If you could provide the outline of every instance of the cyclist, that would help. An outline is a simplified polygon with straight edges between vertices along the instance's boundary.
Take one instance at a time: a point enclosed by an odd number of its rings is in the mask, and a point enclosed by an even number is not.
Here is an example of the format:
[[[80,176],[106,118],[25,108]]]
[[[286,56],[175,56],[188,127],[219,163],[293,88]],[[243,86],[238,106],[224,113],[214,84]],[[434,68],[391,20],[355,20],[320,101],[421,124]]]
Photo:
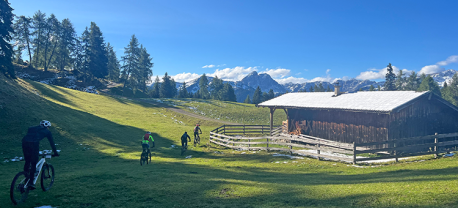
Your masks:
[[[39,154],[39,142],[45,137],[47,137],[53,151],[53,156],[59,156],[59,155],[56,149],[52,134],[49,129],[51,127],[51,123],[43,119],[38,126],[29,127],[27,134],[23,137],[22,142],[22,146],[25,162],[24,168],[24,172],[27,173],[28,177],[31,179],[29,183],[29,188],[33,190],[36,187],[33,183],[35,177],[36,167],[37,162],[38,164]],[[29,170],[30,167],[30,172]]]
[[[181,137],[182,148],[183,147],[187,147],[187,141],[188,143],[187,139],[189,139],[189,142],[191,142],[191,138],[190,137],[187,133],[186,131]]]
[[[150,147],[149,142],[152,142],[154,148],[155,146],[154,140],[151,134],[152,133],[148,131],[143,137],[142,144],[142,148],[146,148],[148,151],[148,152],[150,151]]]
[[[199,126],[201,125],[197,124],[196,123],[196,127],[195,125],[193,132],[194,132],[194,141],[195,141],[197,136],[198,136],[200,130],[200,134],[202,134],[202,132]]]

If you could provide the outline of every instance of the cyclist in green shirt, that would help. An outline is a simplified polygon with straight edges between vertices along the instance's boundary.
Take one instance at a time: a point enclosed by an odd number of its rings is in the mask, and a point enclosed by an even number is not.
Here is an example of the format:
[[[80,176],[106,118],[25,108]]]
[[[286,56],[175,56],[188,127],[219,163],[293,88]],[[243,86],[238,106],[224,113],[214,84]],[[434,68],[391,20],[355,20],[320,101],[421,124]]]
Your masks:
[[[153,142],[152,143],[154,149],[155,145],[154,139],[151,134],[151,132],[147,132],[144,136],[142,141],[141,144],[142,142],[142,147],[148,149],[149,152],[150,147],[149,142]]]

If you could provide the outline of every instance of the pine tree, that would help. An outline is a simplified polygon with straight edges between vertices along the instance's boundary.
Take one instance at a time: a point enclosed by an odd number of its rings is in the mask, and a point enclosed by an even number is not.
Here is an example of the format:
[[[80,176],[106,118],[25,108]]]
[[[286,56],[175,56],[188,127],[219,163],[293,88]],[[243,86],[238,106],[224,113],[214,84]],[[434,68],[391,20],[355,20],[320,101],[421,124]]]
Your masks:
[[[261,101],[262,97],[262,93],[260,87],[258,86],[255,91],[253,96],[252,103],[255,104],[259,104],[262,100]]]
[[[140,89],[144,92],[146,92],[147,88],[147,84],[150,83],[151,78],[153,74],[152,69],[151,69],[153,66],[152,59],[146,49],[141,45],[140,49],[139,66],[139,74],[138,81],[139,79],[138,88]]]
[[[223,80],[219,79],[216,75],[215,77],[209,85],[211,98],[217,100],[223,100],[222,95],[222,91],[224,86],[223,84]]]
[[[327,88],[326,92],[332,92],[333,91],[330,87],[330,85],[328,85]]]
[[[428,75],[424,80],[423,78],[422,84],[421,82],[419,89],[418,87],[418,91],[431,91],[436,94],[436,95],[441,96],[441,94],[440,89],[438,85],[430,75]]]
[[[163,80],[160,87],[160,97],[163,98],[173,98],[176,94],[177,92],[175,82],[169,75],[168,77],[167,71],[162,79]]]
[[[458,73],[455,73],[454,76],[453,76],[449,86],[448,87],[448,98],[446,98],[447,100],[453,104],[453,105],[458,106]]]
[[[271,88],[268,93],[268,99],[267,100],[273,99],[275,96],[274,92]]]
[[[405,86],[404,86],[406,82],[406,78],[402,76],[404,76],[404,75],[402,70],[400,70],[396,77],[395,82],[395,86],[398,91],[400,91],[405,90]]]
[[[225,101],[229,101],[236,102],[236,96],[233,88],[229,83],[225,83],[222,90],[222,100]]]
[[[374,91],[375,89],[373,85],[371,85],[369,89],[369,91]]]
[[[18,18],[14,24],[14,31],[16,32],[15,37],[16,40],[19,41],[19,44],[25,46],[22,48],[26,48],[29,56],[29,66],[32,60],[31,43],[32,42],[31,38],[31,34],[30,30],[31,26],[31,18],[26,17],[22,15],[23,16],[18,17]]]
[[[32,19],[32,26],[33,30],[32,34],[34,37],[32,43],[33,41],[33,46],[34,50],[33,55],[33,61],[31,61],[32,65],[36,67],[38,67],[42,65],[42,60],[43,60],[40,55],[41,55],[42,45],[46,38],[45,36],[46,18],[46,14],[41,12],[39,9],[34,15]]]
[[[157,76],[153,85],[153,87],[151,93],[151,97],[155,98],[159,98],[160,96],[160,80],[158,76]]]
[[[72,23],[71,23],[69,19],[63,19],[61,25],[61,31],[59,35],[59,39],[56,58],[56,66],[57,64],[59,70],[62,71],[66,68],[64,67],[70,67],[72,62],[72,54],[76,49],[75,50],[76,42],[76,33]]]
[[[395,83],[396,76],[393,72],[393,70],[390,62],[389,65],[387,67],[387,73],[385,77],[386,77],[385,87],[385,91],[395,91],[396,89]]]
[[[415,72],[411,72],[411,73],[407,79],[407,83],[405,89],[405,90],[410,91],[416,91],[418,89],[419,85],[419,79],[417,78],[417,74]]]
[[[200,98],[204,99],[208,99],[210,96],[209,92],[208,91],[208,81],[207,77],[204,72],[204,74],[201,77],[199,83],[199,94]]]
[[[244,103],[251,104],[251,100],[249,95],[247,95],[246,100],[245,98]]]
[[[14,69],[12,57],[13,57],[13,48],[10,42],[12,40],[12,36],[14,32],[13,27],[13,22],[14,14],[12,13],[12,9],[8,0],[0,0],[0,71],[4,73],[5,75],[15,79],[15,74]]]
[[[45,38],[43,41],[44,50],[43,53],[43,66],[45,71],[47,71],[52,61],[55,54],[55,50],[57,47],[57,45],[61,31],[61,27],[60,23],[57,19],[54,14],[51,14],[50,16],[45,22],[44,32]]]
[[[452,103],[451,100],[452,100],[451,98],[450,87],[448,87],[448,85],[446,81],[445,81],[443,86],[441,90],[441,94],[443,98],[444,99]]]
[[[380,84],[379,86],[378,84],[377,91],[381,91],[381,89]]]
[[[314,92],[314,86],[310,86],[309,92]]]
[[[91,52],[88,54],[88,69],[92,76],[99,78],[103,78],[108,75],[108,71],[107,67],[108,60],[107,56],[106,47],[102,33],[99,27],[93,22],[91,22],[91,26],[89,29],[89,45],[88,50]]]
[[[107,43],[107,50],[106,48],[107,53],[107,57],[108,61],[107,65],[108,75],[108,79],[115,82],[119,81],[120,73],[120,64],[118,60],[115,52],[113,48],[110,44],[111,43]]]
[[[179,90],[178,97],[179,98],[187,98],[189,94],[188,93],[187,89],[186,88],[186,82],[183,82],[183,83]]]
[[[325,90],[321,82],[320,82],[318,86],[318,91],[320,92],[324,92]]]
[[[263,102],[269,99],[269,97],[268,93],[264,92],[263,91],[262,96],[261,102]]]
[[[124,48],[124,53],[125,55],[121,57],[122,61],[123,61],[123,65],[121,68],[121,79],[124,83],[123,90],[123,94],[127,85],[131,87],[138,85],[135,79],[139,73],[138,71],[139,67],[139,64],[140,52],[138,40],[135,36],[136,35],[132,35],[131,39],[128,46]]]

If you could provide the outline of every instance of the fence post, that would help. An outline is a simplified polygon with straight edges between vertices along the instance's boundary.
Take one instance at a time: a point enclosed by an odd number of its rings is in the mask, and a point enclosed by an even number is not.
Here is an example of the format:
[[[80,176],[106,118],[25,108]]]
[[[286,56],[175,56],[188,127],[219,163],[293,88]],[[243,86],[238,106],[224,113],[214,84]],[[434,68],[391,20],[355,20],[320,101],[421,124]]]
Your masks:
[[[320,154],[320,144],[318,142],[316,146],[317,147],[317,154]],[[320,160],[319,156],[317,156],[317,159]],[[319,141],[318,141],[319,142]]]
[[[394,152],[395,158],[395,162],[399,162],[398,161],[397,148],[396,150],[397,146],[397,142],[394,142],[394,148],[395,148]]]
[[[267,146],[266,150],[269,151],[269,138],[265,139],[267,140]]]
[[[225,135],[226,134],[225,129],[225,125],[223,125],[223,134]]]
[[[435,153],[434,156],[436,159],[438,155],[437,152],[437,146],[438,140],[436,137],[434,143],[435,143],[434,150]],[[435,133],[435,135],[438,135],[438,133]]]
[[[243,124],[243,133],[245,136],[245,124]]]
[[[251,146],[250,142],[251,144],[251,139],[247,139],[249,140],[249,145],[248,143],[249,146],[249,150]]]
[[[261,125],[262,133],[263,136],[263,125]]]
[[[356,165],[356,144],[357,143],[353,142],[353,164]]]
[[[290,147],[290,155],[293,155],[292,146],[291,144]],[[289,141],[290,145],[292,142],[291,138]]]

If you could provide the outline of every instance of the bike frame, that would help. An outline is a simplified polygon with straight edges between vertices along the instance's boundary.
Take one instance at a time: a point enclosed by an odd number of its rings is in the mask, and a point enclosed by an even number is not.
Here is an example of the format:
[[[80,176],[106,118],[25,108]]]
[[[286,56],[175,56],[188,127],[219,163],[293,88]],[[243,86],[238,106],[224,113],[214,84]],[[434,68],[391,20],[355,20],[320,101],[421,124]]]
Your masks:
[[[36,169],[38,173],[33,182],[33,184],[37,184],[36,183],[38,179],[38,176],[41,174],[42,168],[45,162],[46,162],[45,158],[50,158],[53,156],[49,155],[44,155],[41,160],[37,163],[36,168]],[[25,185],[27,186],[30,181],[28,181]],[[34,172],[33,174],[35,174]]]

